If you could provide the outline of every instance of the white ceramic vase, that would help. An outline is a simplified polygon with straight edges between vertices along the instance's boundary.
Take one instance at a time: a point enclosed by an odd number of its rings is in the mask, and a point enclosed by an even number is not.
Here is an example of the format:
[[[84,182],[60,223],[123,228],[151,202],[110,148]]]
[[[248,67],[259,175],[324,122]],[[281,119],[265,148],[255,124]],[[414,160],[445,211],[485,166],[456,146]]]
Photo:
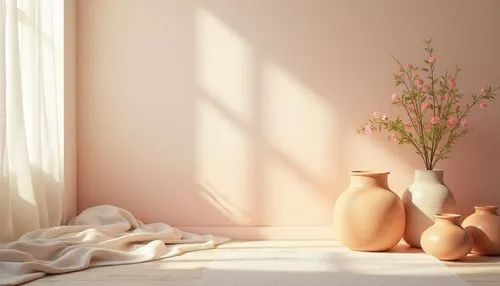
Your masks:
[[[434,224],[434,215],[441,213],[456,213],[456,202],[452,193],[444,183],[443,170],[416,170],[413,183],[410,186],[404,193],[402,198],[405,209],[406,219],[405,229],[403,237],[404,241],[412,247],[417,248],[421,248],[420,240],[423,232],[428,228]]]

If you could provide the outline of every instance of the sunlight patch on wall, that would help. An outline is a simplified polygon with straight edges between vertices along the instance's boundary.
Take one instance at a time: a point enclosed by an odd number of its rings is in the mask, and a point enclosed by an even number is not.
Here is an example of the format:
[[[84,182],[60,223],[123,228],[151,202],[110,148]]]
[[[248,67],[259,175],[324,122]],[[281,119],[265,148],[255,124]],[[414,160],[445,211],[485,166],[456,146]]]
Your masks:
[[[332,141],[332,132],[335,132],[333,124],[336,119],[330,105],[288,72],[273,64],[266,64],[263,68],[263,101],[264,127],[266,139],[270,141],[272,145],[278,149],[311,175],[320,180],[326,179],[331,173],[332,158],[331,153],[335,147]]]
[[[220,20],[204,9],[200,8],[195,11],[196,47],[196,79],[202,93],[196,103],[196,156],[196,180],[207,191],[204,195],[206,200],[235,222],[243,225],[251,223],[251,218],[247,214],[252,212],[251,208],[253,195],[251,191],[251,161],[255,157],[251,154],[252,148],[252,139],[243,126],[252,120],[253,104],[254,67],[252,65],[254,59],[251,48],[245,40]]]
[[[316,194],[324,192],[317,186],[305,178],[299,173],[295,172],[286,165],[277,160],[267,160],[264,171],[265,176],[264,180],[263,205],[262,213],[267,225],[295,226],[329,225],[331,217],[331,208],[332,202]]]
[[[250,186],[251,146],[248,137],[240,127],[235,125],[230,121],[219,111],[206,101],[199,99],[196,106],[196,155],[196,179],[199,184],[208,191],[215,200],[207,197],[207,201],[211,203],[223,213],[230,214],[232,220],[241,224],[249,223],[251,219],[244,214],[249,212],[248,208],[252,194],[249,190]]]
[[[220,20],[207,11],[199,8],[195,13],[196,25],[196,65],[197,63],[196,75],[198,83],[202,89],[241,120],[246,121],[251,120],[253,85],[252,51],[246,40],[233,31]]]

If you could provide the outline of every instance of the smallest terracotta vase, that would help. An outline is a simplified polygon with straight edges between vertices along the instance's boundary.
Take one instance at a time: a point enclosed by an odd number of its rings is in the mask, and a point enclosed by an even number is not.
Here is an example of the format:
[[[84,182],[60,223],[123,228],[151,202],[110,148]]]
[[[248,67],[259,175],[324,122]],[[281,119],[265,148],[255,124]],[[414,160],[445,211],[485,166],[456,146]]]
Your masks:
[[[487,256],[493,256],[500,255],[500,217],[497,213],[498,206],[475,206],[475,212],[469,216],[463,221],[462,226],[472,237],[474,242],[472,253]]]
[[[461,215],[457,214],[452,214],[444,213],[434,215],[435,220],[434,224],[423,232],[420,242],[423,250],[427,253],[441,260],[450,261],[462,259],[469,254],[473,246],[473,240],[469,233],[464,230],[460,225],[460,221]]]

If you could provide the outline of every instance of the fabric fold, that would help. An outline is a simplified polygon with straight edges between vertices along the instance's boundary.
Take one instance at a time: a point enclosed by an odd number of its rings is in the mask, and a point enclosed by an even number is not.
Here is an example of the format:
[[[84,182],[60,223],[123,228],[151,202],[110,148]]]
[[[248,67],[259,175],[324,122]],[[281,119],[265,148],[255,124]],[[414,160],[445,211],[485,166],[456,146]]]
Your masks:
[[[167,224],[159,223],[145,224],[129,212],[116,206],[108,205],[102,205],[87,209],[72,220],[67,225],[36,230],[24,235],[16,241],[0,245],[0,285],[17,285],[40,278],[47,274],[59,274],[83,270],[91,267],[138,263],[161,259],[179,255],[186,252],[211,249],[231,239],[208,234],[197,234],[182,231]]]

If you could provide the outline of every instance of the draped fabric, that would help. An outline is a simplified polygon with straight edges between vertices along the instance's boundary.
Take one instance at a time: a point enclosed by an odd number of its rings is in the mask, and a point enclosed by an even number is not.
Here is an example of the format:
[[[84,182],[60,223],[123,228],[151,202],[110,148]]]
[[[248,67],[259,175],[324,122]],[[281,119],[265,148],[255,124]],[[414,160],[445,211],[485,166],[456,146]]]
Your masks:
[[[207,234],[203,235],[185,232],[164,223],[144,223],[127,210],[111,205],[101,205],[86,209],[68,223],[62,226],[37,230],[24,235],[16,241],[0,245],[0,285],[19,285],[42,277],[48,274],[59,274],[83,270],[93,267],[129,264],[146,262],[161,259],[170,258],[187,252],[213,249],[219,245],[228,242],[229,238]]]
[[[63,207],[63,155],[63,46],[62,42],[63,26],[63,0],[0,0],[0,243],[15,240],[25,233],[38,229],[62,224]]]

